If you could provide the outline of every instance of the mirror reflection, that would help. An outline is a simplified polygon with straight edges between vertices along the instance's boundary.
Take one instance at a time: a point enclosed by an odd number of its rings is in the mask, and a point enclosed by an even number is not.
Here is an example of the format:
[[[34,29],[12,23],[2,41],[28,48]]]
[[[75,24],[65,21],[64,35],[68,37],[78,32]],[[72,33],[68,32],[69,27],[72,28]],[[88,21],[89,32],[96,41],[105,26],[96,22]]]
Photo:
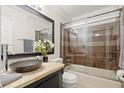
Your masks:
[[[25,6],[21,6],[21,7],[12,5],[14,6],[1,6],[1,44],[8,44],[8,51],[9,55],[12,54],[27,53],[31,53],[35,52],[32,45],[35,41],[41,40],[45,40],[45,39],[49,40],[53,42],[53,22],[47,19],[46,21],[45,17],[40,16],[32,13],[24,9]],[[27,6],[26,6],[26,7],[30,8]]]

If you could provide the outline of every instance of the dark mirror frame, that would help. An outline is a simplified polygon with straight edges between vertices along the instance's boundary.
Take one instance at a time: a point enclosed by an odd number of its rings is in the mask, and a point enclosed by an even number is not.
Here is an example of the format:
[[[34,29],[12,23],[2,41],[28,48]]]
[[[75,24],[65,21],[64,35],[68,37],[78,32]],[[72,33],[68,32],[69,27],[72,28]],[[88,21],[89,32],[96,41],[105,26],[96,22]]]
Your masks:
[[[19,7],[23,9],[28,12],[33,14],[46,20],[47,20],[47,21],[52,23],[52,41],[54,44],[54,20],[53,20],[41,13],[31,7],[27,5],[17,5],[17,7]],[[39,55],[43,55],[40,53],[19,53],[12,55],[13,54],[9,55],[8,56],[9,59],[15,58],[26,57],[30,57]],[[54,54],[54,47],[52,51],[53,52],[48,52],[48,54]]]

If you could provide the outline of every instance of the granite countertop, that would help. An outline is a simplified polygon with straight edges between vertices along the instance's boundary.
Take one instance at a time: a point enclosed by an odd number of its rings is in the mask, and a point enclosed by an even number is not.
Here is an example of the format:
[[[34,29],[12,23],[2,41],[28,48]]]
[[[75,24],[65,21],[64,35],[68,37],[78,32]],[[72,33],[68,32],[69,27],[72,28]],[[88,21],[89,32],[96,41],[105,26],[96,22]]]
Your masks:
[[[23,73],[21,74],[24,76],[20,79],[8,85],[3,87],[4,88],[21,88],[26,86],[30,84],[43,78],[48,75],[57,71],[58,70],[62,69],[64,66],[64,64],[60,63],[46,62],[48,63],[42,63],[42,64],[41,68],[38,69],[31,72]]]

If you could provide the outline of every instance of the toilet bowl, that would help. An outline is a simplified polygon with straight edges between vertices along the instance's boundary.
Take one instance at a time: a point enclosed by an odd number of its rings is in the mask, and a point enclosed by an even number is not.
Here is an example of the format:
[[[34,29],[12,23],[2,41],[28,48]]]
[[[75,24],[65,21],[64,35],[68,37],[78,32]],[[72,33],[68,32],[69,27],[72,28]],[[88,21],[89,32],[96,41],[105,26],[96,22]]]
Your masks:
[[[69,72],[64,72],[63,77],[63,87],[66,88],[71,88],[75,87],[77,79],[77,76],[76,75]]]
[[[69,72],[64,72],[63,77],[63,87],[66,88],[71,88],[75,87],[77,79],[77,76],[76,75]],[[58,63],[63,63],[63,59],[61,58],[57,58],[51,61]]]

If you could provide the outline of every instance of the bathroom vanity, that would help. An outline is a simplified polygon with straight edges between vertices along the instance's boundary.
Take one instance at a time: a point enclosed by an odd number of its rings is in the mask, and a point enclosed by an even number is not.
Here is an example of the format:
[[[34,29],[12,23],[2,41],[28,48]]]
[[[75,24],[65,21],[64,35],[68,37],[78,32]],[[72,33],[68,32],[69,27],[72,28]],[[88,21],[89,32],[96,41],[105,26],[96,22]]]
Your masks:
[[[62,77],[64,64],[59,63],[55,63],[50,62],[46,63],[43,63],[41,67],[41,68],[38,69],[30,72],[24,73],[22,73],[23,77],[20,79],[4,87],[5,88],[61,88],[62,86]],[[11,70],[10,72],[12,72]]]

